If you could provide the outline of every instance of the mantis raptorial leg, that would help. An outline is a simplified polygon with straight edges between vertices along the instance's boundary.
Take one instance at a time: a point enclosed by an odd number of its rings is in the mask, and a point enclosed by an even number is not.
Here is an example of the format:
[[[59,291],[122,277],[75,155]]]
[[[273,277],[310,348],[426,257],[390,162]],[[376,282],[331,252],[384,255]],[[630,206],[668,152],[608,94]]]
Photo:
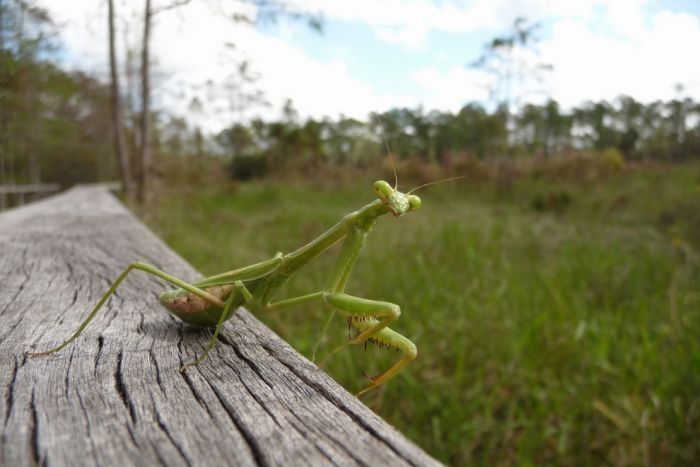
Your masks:
[[[182,370],[201,362],[214,346],[224,322],[234,316],[236,310],[243,304],[253,311],[275,310],[313,301],[321,301],[345,316],[350,326],[356,328],[357,336],[333,351],[331,355],[346,346],[371,343],[400,352],[401,356],[392,366],[370,379],[371,384],[357,395],[359,395],[390,380],[418,356],[416,346],[407,338],[388,328],[389,324],[400,317],[400,308],[396,304],[353,296],[345,293],[345,287],[367,235],[378,218],[388,213],[398,217],[421,207],[420,197],[410,193],[404,194],[384,181],[377,181],[373,186],[377,199],[360,209],[347,215],[337,224],[311,242],[288,254],[279,253],[265,261],[189,283],[142,262],[136,262],[127,267],[106,292],[71,336],[53,349],[33,355],[47,355],[61,350],[78,337],[131,271],[140,270],[164,280],[179,288],[163,293],[159,301],[173,314],[187,323],[216,328],[203,354],[194,361],[183,366]],[[271,301],[277,291],[294,273],[335,244],[342,241],[343,245],[333,270],[323,290],[275,302]]]

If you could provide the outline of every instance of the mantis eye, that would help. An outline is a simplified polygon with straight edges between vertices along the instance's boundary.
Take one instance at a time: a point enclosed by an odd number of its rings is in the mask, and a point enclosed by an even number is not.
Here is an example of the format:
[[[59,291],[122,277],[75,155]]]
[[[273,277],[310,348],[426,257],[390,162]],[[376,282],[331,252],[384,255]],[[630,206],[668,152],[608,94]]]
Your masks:
[[[410,209],[413,210],[419,209],[421,205],[421,200],[418,196],[414,195],[409,195],[408,198]]]
[[[378,181],[373,184],[374,189],[376,193],[380,199],[385,200],[390,196],[393,191],[391,187],[387,182],[383,181]]]

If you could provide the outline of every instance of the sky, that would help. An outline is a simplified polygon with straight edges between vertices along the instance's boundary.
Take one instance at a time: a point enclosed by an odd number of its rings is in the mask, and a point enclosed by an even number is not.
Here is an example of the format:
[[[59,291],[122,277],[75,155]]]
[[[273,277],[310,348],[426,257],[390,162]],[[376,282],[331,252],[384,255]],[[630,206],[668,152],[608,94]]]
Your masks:
[[[534,50],[520,52],[517,57],[527,63],[548,63],[553,69],[543,74],[541,82],[514,81],[511,92],[514,103],[539,102],[551,97],[567,108],[590,100],[613,99],[624,93],[644,102],[679,97],[678,84],[683,86],[682,94],[700,101],[700,65],[696,50],[700,41],[700,0],[480,0],[448,1],[410,0],[296,0],[290,3],[301,10],[319,14],[323,21],[323,33],[314,32],[304,21],[280,18],[275,22],[264,21],[252,26],[230,20],[232,13],[255,14],[255,10],[231,0],[192,0],[190,4],[155,15],[152,51],[155,108],[184,118],[209,132],[216,132],[236,122],[254,117],[278,118],[285,101],[291,99],[301,118],[346,116],[364,119],[372,112],[404,107],[455,112],[471,101],[491,106],[494,77],[483,70],[468,66],[480,57],[485,43],[509,32],[515,18],[522,17],[540,24]],[[59,24],[62,47],[58,57],[68,68],[85,70],[107,79],[106,3],[93,0],[39,0]],[[116,0],[120,62],[124,68],[126,46],[138,48],[143,0]],[[258,90],[263,91],[267,105],[241,110],[241,94]],[[243,85],[236,70],[244,61],[256,82]],[[173,0],[152,0],[157,8]]]

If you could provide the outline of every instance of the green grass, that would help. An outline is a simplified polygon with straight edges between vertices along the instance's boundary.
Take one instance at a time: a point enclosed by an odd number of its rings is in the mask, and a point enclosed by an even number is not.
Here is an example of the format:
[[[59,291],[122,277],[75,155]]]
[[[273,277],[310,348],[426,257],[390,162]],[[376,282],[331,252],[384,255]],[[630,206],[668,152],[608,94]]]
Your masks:
[[[347,289],[351,294],[400,303],[403,313],[392,328],[412,339],[419,347],[419,359],[391,382],[363,398],[369,406],[437,458],[450,464],[663,465],[698,464],[700,460],[700,201],[700,165],[634,169],[599,181],[575,182],[520,181],[506,192],[488,183],[463,182],[424,190],[422,210],[399,218],[381,218],[368,240]],[[371,201],[370,179],[353,183],[269,182],[177,188],[141,216],[164,240],[206,275],[265,259],[278,251],[289,251],[314,238],[345,214]],[[346,325],[339,317],[324,337],[320,335],[328,311],[315,304],[259,317],[308,357],[317,339],[323,337],[319,354],[323,355],[345,339]],[[396,355],[371,347],[350,349],[333,356],[326,370],[351,392],[364,387],[363,371],[372,374],[388,366]],[[285,297],[321,289],[335,258],[330,253],[292,279]],[[533,200],[564,192],[568,201],[551,206]]]

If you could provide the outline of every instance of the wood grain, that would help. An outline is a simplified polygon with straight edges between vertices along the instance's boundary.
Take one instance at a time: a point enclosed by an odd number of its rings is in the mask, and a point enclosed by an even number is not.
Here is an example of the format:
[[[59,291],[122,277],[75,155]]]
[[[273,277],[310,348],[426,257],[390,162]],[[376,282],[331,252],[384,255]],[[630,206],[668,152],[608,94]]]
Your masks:
[[[206,361],[182,375],[177,369],[201,353],[211,332],[182,324],[161,309],[156,297],[167,287],[162,281],[138,271],[131,274],[83,335],[65,350],[47,357],[27,358],[26,352],[50,349],[68,336],[115,278],[131,262],[141,259],[186,280],[193,280],[199,275],[135,218],[103,187],[78,187],[49,199],[0,214],[0,372],[2,431],[1,465],[324,465],[434,465],[438,463],[243,310],[223,328],[221,342]]]

